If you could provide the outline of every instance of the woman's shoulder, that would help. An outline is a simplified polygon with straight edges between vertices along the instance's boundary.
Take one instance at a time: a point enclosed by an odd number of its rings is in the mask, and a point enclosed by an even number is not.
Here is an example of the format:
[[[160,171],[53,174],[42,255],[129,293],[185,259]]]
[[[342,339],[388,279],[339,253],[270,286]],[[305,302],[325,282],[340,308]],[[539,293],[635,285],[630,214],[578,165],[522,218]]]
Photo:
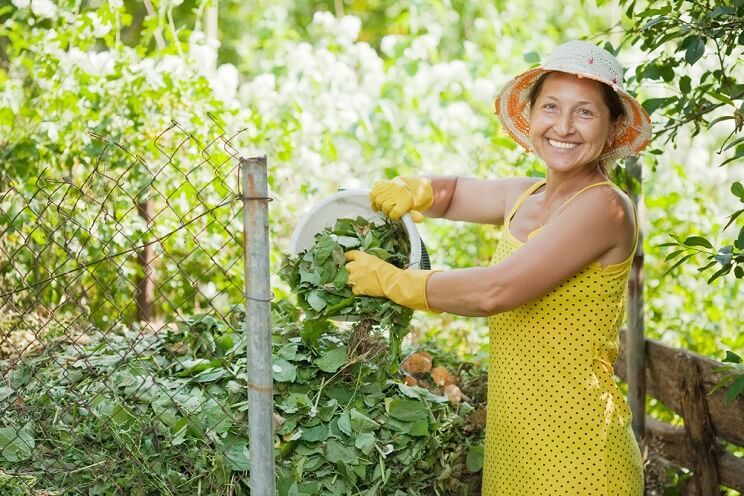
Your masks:
[[[518,198],[535,184],[545,182],[545,178],[541,177],[523,176],[517,176],[513,177],[505,178],[508,186],[506,200],[508,206],[515,203]]]
[[[590,188],[576,198],[574,208],[581,209],[585,213],[591,212],[592,216],[596,217],[597,222],[602,224],[609,229],[616,241],[611,254],[607,253],[605,263],[614,263],[615,259],[624,260],[632,249],[634,243],[637,220],[635,204],[627,193],[614,183],[609,183]]]

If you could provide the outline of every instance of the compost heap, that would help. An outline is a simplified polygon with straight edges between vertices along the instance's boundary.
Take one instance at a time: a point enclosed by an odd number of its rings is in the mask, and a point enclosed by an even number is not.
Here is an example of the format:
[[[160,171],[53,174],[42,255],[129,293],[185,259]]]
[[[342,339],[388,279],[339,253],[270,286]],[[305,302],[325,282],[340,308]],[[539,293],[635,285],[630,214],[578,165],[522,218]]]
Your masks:
[[[362,249],[405,267],[408,250],[398,224],[371,225],[362,219],[345,219],[317,236],[315,247],[297,257],[287,257],[281,273],[296,294],[297,305],[284,298],[272,302],[275,445],[278,495],[311,495],[470,495],[479,493],[485,411],[485,370],[427,344],[407,351],[401,364],[401,341],[408,330],[411,312],[386,300],[353,296],[346,284],[343,250]],[[250,494],[246,344],[241,332],[244,315],[237,305],[224,318],[198,314],[154,333],[123,326],[106,333],[93,332],[73,342],[55,337],[34,355],[0,360],[0,494],[128,494],[229,495]],[[353,316],[358,320],[339,324],[326,319],[336,315]]]

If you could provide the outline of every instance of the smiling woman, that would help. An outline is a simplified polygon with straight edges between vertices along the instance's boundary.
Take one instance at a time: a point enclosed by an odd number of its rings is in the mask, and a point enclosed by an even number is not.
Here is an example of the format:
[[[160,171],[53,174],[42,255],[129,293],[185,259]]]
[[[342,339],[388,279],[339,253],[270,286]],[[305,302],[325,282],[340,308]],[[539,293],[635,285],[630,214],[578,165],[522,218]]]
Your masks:
[[[468,316],[488,316],[489,334],[488,404],[483,472],[483,496],[537,494],[636,496],[643,495],[643,470],[640,452],[630,427],[631,413],[612,376],[618,347],[618,331],[624,315],[627,282],[638,239],[638,220],[633,202],[607,179],[607,166],[617,159],[644,149],[650,136],[650,119],[639,103],[622,90],[622,67],[609,52],[589,43],[576,41],[559,46],[540,67],[523,72],[508,83],[496,101],[496,111],[505,128],[519,144],[542,159],[547,169],[546,178],[477,179],[454,177],[409,177],[377,182],[370,193],[371,206],[394,219],[412,210],[425,216],[502,225],[504,234],[490,266],[441,271],[403,271],[361,250],[347,255],[348,279],[354,293],[385,297],[410,308]]]
[[[549,152],[551,148],[559,150],[573,150],[579,146],[583,145],[581,156],[562,154],[556,155],[558,160],[568,157],[589,162],[596,159],[611,144],[618,127],[618,121],[626,116],[622,104],[616,93],[607,85],[596,81],[561,72],[547,72],[540,76],[531,89],[528,95],[531,111],[530,138],[535,147],[536,153],[546,160],[543,152]],[[598,160],[598,167],[603,175],[608,175],[606,160]],[[544,141],[550,146],[546,149],[541,148]]]

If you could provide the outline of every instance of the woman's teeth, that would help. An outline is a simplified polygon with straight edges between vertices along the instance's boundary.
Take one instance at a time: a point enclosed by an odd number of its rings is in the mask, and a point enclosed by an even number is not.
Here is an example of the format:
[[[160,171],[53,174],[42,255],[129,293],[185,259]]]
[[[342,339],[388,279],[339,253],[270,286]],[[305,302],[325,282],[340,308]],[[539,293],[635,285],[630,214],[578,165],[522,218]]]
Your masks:
[[[562,149],[572,149],[574,148],[579,145],[575,143],[568,143],[557,141],[548,138],[548,142],[551,146]]]

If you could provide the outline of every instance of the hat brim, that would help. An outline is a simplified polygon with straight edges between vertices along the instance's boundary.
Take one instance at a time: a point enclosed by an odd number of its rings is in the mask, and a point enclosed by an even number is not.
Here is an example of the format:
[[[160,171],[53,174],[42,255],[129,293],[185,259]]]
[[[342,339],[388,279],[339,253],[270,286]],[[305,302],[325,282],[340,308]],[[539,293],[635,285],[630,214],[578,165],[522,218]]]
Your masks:
[[[516,142],[529,152],[533,149],[529,136],[530,105],[528,97],[530,90],[541,75],[555,70],[538,67],[521,73],[508,82],[494,102],[495,110],[504,128]],[[611,81],[607,81],[590,74],[571,72],[570,74],[593,79],[610,86],[619,96],[625,111],[625,118],[619,122],[619,126],[611,143],[607,145],[600,156],[600,160],[611,161],[635,154],[642,150],[649,144],[651,136],[651,120],[649,115],[638,101]]]

